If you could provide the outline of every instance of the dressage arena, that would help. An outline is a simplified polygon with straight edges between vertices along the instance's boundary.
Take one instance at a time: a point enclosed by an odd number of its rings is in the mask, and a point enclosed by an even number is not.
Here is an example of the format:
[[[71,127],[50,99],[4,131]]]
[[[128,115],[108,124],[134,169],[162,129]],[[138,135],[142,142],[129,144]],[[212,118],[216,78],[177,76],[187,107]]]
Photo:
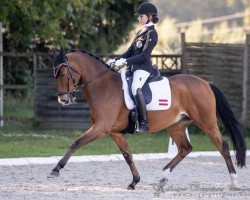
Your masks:
[[[45,159],[31,159],[22,163],[11,160],[0,159],[0,200],[14,200],[33,199],[50,200],[63,199],[71,200],[80,199],[90,199],[94,200],[105,199],[109,200],[130,199],[195,199],[250,199],[250,156],[248,150],[247,163],[248,168],[240,169],[236,167],[238,177],[239,189],[230,188],[230,179],[226,165],[222,157],[218,155],[214,156],[194,156],[194,154],[186,158],[180,163],[169,177],[168,186],[161,191],[157,190],[156,185],[162,174],[162,169],[171,159],[164,154],[151,154],[146,156],[140,155],[134,155],[136,165],[141,176],[141,180],[134,191],[125,189],[131,181],[132,177],[129,168],[120,155],[114,155],[110,157],[97,156],[95,157],[82,156],[83,161],[79,162],[73,156],[69,163],[61,171],[61,177],[54,179],[47,179],[48,174],[54,166],[57,161],[51,163],[52,157],[49,161]],[[41,163],[39,164],[31,164],[33,163]]]

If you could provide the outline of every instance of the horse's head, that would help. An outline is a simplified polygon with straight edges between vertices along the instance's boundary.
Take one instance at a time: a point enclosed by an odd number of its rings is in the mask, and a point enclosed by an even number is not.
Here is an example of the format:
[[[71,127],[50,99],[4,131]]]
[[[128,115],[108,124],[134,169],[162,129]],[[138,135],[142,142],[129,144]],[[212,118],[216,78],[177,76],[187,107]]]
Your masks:
[[[76,88],[81,78],[81,74],[69,64],[67,57],[65,55],[63,50],[61,50],[59,54],[58,54],[54,48],[52,49],[54,56],[54,67],[53,65],[54,77],[56,78],[57,82],[58,102],[64,105],[68,105],[74,103],[76,99]]]

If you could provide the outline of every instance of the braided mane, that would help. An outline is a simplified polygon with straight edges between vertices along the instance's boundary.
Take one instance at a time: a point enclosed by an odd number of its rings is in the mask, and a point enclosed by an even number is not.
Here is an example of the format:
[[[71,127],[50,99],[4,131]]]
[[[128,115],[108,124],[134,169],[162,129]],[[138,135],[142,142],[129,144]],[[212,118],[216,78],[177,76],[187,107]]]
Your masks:
[[[67,52],[68,53],[73,52],[77,52],[81,51],[83,53],[87,54],[92,57],[93,57],[98,60],[108,68],[110,68],[110,66],[105,63],[101,58],[85,50],[81,49],[72,49]]]

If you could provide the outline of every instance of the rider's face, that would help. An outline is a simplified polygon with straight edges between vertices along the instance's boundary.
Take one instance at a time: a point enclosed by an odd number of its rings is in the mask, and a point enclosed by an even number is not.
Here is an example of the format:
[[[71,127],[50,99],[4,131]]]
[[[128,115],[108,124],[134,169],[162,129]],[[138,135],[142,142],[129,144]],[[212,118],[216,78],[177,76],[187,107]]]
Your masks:
[[[142,26],[146,24],[148,20],[148,16],[146,14],[142,14],[137,16],[139,17],[137,18],[140,24],[141,26],[142,24]]]

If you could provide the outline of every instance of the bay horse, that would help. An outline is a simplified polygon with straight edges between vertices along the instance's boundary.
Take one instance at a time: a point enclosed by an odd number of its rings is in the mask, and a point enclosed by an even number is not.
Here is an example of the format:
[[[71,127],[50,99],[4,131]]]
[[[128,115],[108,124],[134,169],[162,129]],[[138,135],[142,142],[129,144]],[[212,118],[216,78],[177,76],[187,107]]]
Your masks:
[[[110,135],[121,151],[126,161],[129,166],[133,176],[132,182],[128,185],[128,189],[135,189],[136,184],[140,181],[140,177],[136,167],[130,150],[123,131],[127,126],[129,122],[128,117],[130,112],[127,108],[125,104],[120,74],[107,65],[98,57],[84,50],[70,50],[65,54],[62,49],[59,54],[53,49],[55,55],[54,70],[54,76],[56,77],[58,97],[59,104],[68,105],[74,103],[76,87],[80,86],[84,94],[89,105],[90,115],[92,126],[70,146],[67,152],[48,176],[49,178],[58,177],[60,173],[59,172],[66,164],[74,152],[85,145],[105,135]],[[215,85],[211,84],[200,78],[192,75],[181,74],[169,77],[172,96],[172,105],[168,110],[158,111],[147,111],[149,127],[149,132],[156,132],[166,128],[168,134],[176,144],[178,149],[178,153],[163,169],[164,175],[159,181],[158,186],[162,188],[168,181],[167,176],[176,166],[181,161],[192,151],[192,147],[185,133],[186,128],[192,121],[208,136],[224,158],[231,178],[231,182],[233,186],[237,186],[237,180],[236,171],[230,155],[228,143],[224,139],[218,127],[217,120],[217,115],[220,118],[233,144],[234,149],[236,153],[236,162],[239,167],[245,166],[246,152],[246,146],[242,126],[236,118],[225,96]]]

